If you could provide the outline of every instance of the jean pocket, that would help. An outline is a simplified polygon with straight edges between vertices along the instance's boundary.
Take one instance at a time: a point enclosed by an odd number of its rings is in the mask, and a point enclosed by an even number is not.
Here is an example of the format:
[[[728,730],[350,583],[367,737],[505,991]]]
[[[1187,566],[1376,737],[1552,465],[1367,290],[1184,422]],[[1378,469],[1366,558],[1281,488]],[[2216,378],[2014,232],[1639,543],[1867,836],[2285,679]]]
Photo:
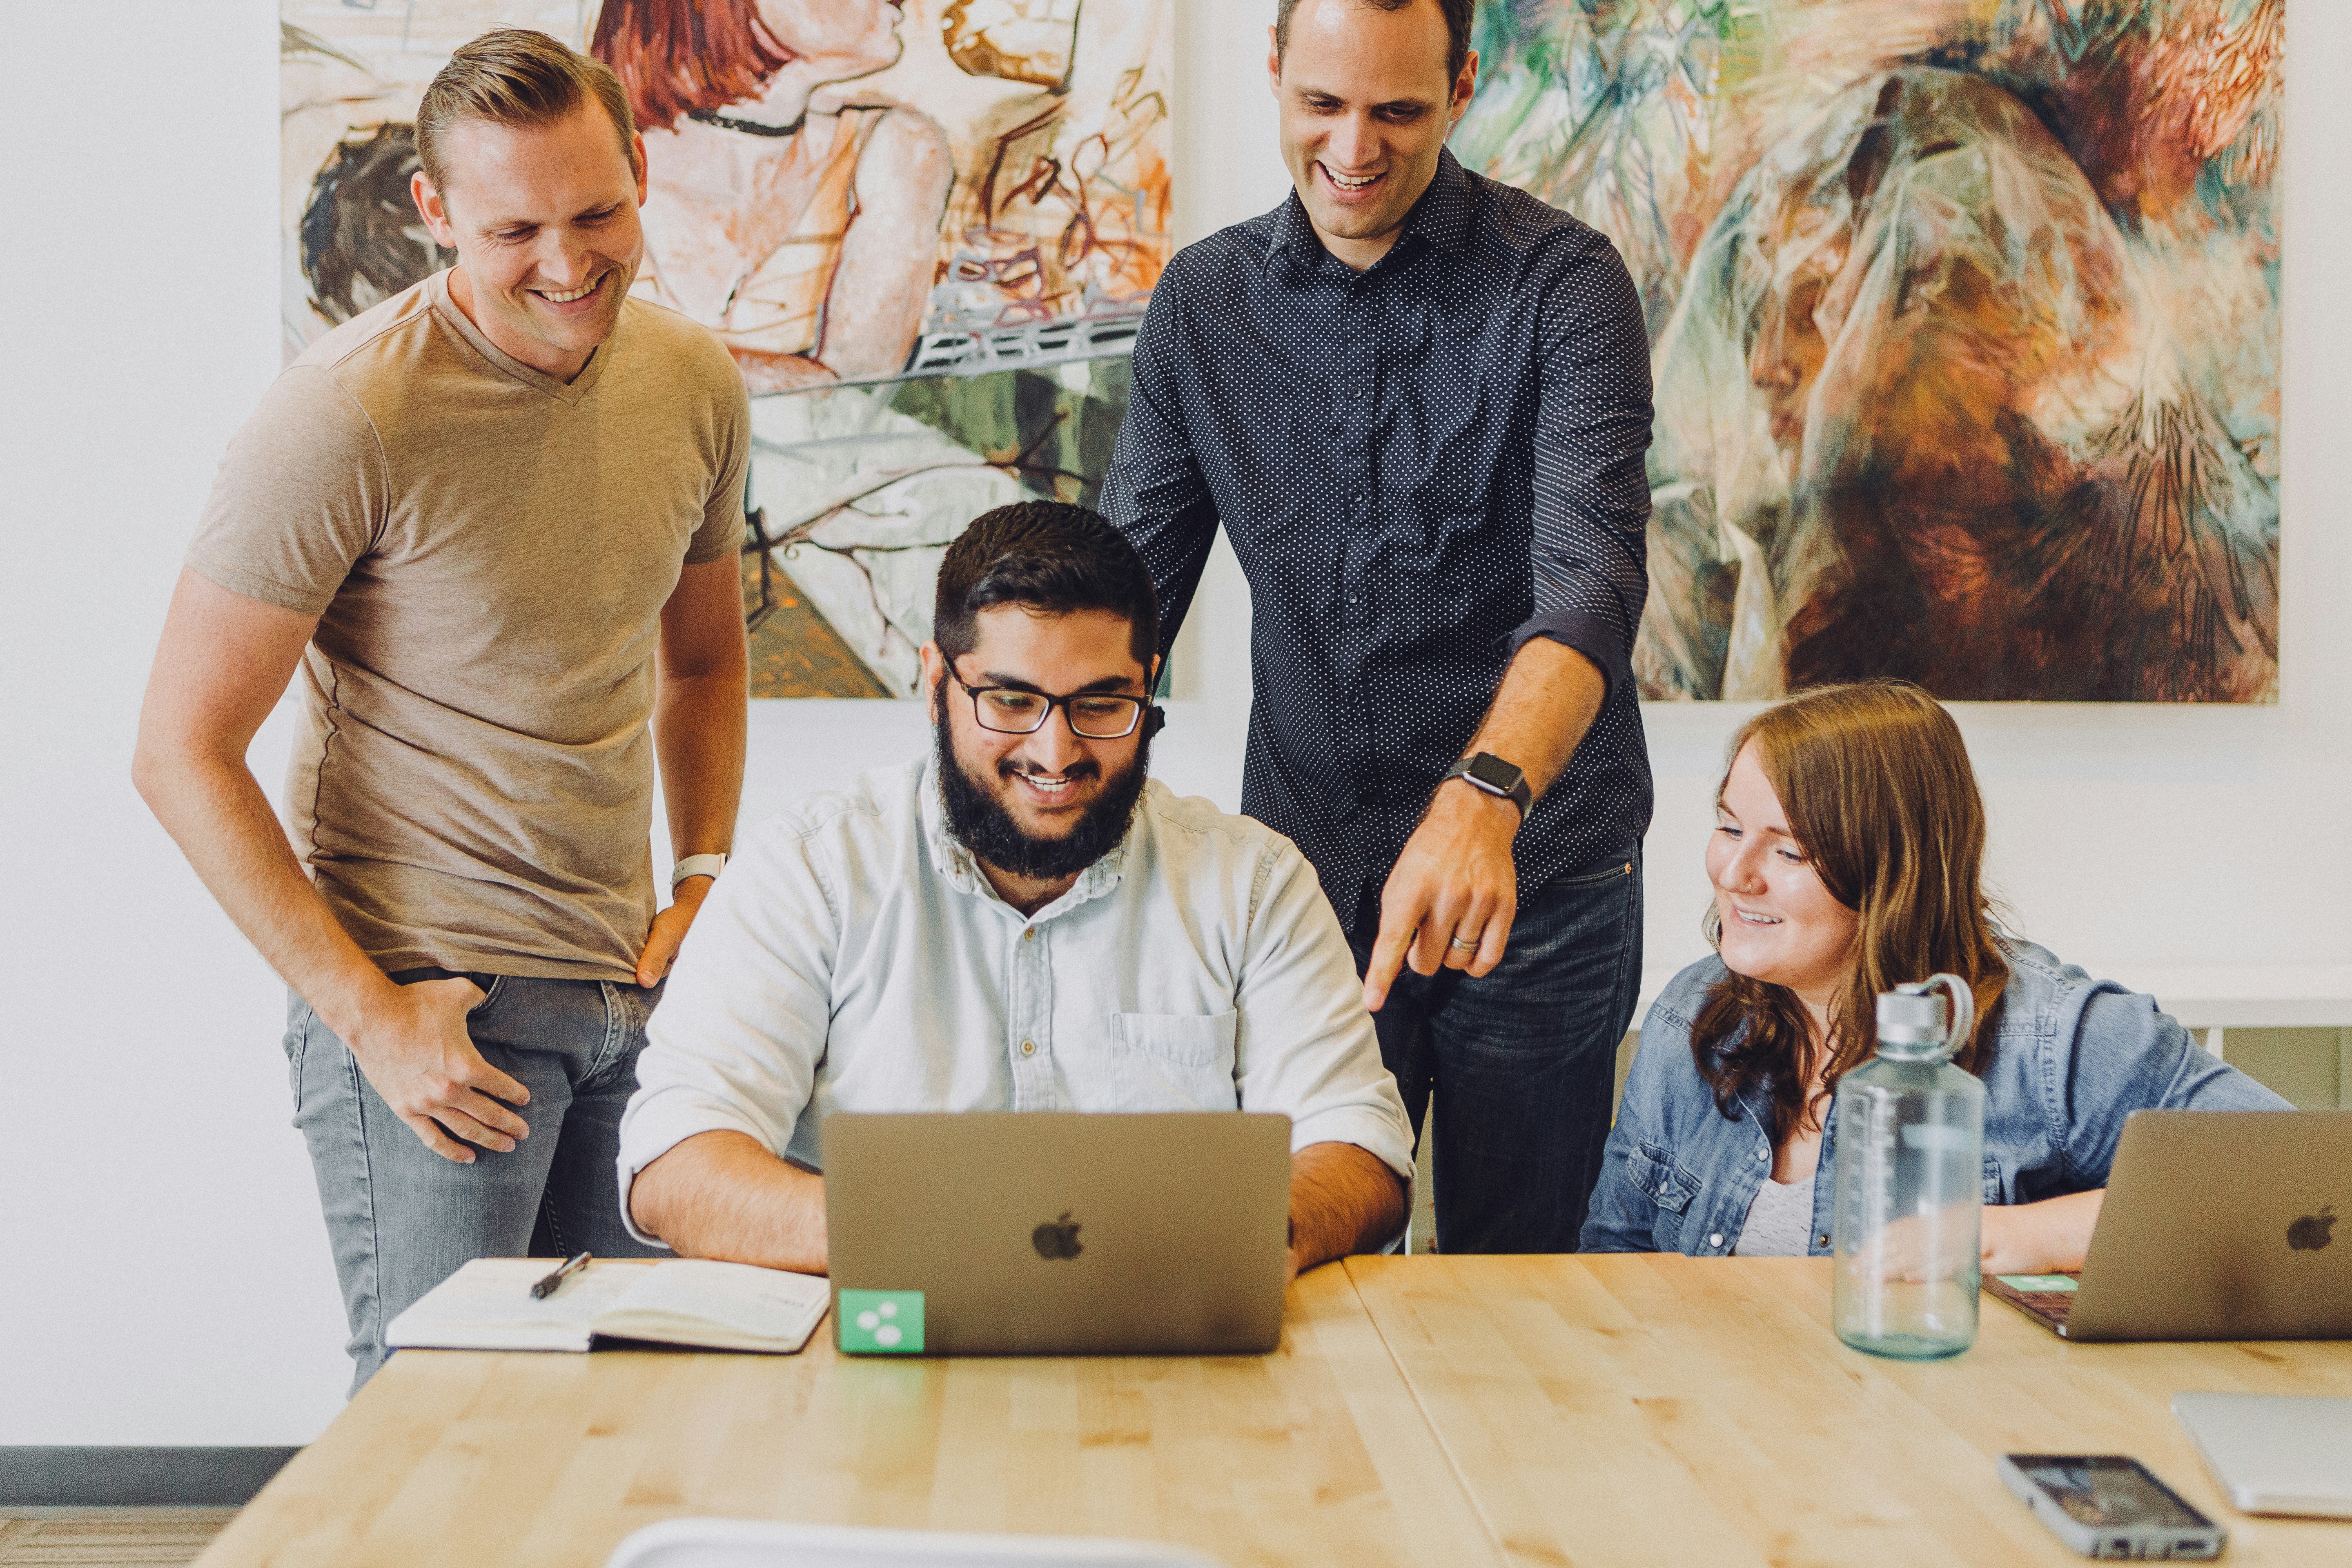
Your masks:
[[[1987,1154],[1982,1161],[1982,1201],[1988,1205],[2000,1205],[2004,1202],[2001,1167],[1995,1157]]]
[[[1619,880],[1631,876],[1633,870],[1633,863],[1630,859],[1594,872],[1555,878],[1547,888],[1582,888],[1597,886]]]
[[[1111,1039],[1118,1079],[1118,1102],[1129,1109],[1150,1110],[1232,1110],[1239,1106],[1238,1088],[1234,1080],[1237,1012],[1208,1015],[1112,1014]]]
[[[301,1106],[301,1086],[309,1028],[314,1016],[308,1004],[298,997],[292,1002],[282,1045],[289,1060],[289,1086],[295,1116],[299,1117]]]
[[[467,973],[464,976],[484,992],[483,995],[467,1010],[468,1018],[477,1016],[490,1007],[501,995],[506,986],[507,976]]]

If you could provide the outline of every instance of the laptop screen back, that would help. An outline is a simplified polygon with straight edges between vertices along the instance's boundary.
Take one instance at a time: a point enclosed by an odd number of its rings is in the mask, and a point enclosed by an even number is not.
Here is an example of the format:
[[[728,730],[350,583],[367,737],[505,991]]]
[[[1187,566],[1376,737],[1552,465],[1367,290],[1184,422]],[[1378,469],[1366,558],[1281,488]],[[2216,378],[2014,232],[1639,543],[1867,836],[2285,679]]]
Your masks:
[[[890,1115],[835,1113],[822,1126],[832,1279],[837,1291],[921,1291],[925,1353],[1265,1353],[1279,1343],[1287,1230],[1290,1124],[1286,1116],[1235,1113],[966,1112]]]

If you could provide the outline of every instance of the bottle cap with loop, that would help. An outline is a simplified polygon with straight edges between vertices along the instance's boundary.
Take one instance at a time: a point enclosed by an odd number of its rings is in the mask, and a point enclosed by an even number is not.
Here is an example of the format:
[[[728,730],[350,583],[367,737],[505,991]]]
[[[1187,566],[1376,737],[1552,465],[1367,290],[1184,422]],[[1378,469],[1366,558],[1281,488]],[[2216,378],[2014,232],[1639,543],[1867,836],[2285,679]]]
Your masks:
[[[1894,992],[1880,994],[1875,1001],[1879,1056],[1909,1061],[1948,1061],[1971,1037],[1977,1010],[1971,988],[1963,978],[1944,972],[1923,982],[1899,984]],[[1948,1006],[1937,991],[1948,994]]]

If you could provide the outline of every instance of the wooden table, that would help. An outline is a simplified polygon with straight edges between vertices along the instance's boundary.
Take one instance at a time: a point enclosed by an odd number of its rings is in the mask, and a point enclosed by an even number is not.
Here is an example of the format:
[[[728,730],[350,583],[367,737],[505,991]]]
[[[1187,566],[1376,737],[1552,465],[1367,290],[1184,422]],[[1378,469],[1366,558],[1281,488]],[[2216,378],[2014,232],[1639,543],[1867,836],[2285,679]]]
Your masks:
[[[1294,1289],[1281,1352],[1267,1358],[888,1361],[838,1357],[823,1336],[800,1356],[404,1352],[222,1533],[200,1564],[600,1564],[623,1535],[657,1518],[696,1513],[949,1529],[1125,1535],[1179,1541],[1231,1564],[1498,1568],[1502,1564],[2079,1564],[2003,1490],[1991,1466],[2003,1450],[2134,1453],[2231,1530],[2229,1563],[2352,1564],[2352,1525],[2250,1519],[2227,1509],[2167,1405],[2180,1388],[2352,1394],[2352,1344],[2072,1346],[1989,1300],[1979,1344],[1950,1363],[1900,1364],[1846,1351],[1830,1333],[1827,1265],[1817,1260],[1701,1260],[1643,1257],[1360,1258],[1308,1275]]]
[[[2252,1519],[2229,1509],[2168,1405],[2181,1389],[2352,1394],[2352,1343],[2073,1345],[1989,1298],[1977,1346],[1948,1362],[1897,1363],[1848,1350],[1830,1331],[1830,1265],[1823,1259],[1709,1259],[1646,1256],[1349,1259],[1350,1278],[1495,1539],[1513,1562],[1580,1564],[2081,1564],[2001,1487],[1993,1467],[2001,1452],[2120,1452],[2135,1455],[2231,1533],[2225,1561],[2242,1563],[2352,1563],[2352,1524]]]

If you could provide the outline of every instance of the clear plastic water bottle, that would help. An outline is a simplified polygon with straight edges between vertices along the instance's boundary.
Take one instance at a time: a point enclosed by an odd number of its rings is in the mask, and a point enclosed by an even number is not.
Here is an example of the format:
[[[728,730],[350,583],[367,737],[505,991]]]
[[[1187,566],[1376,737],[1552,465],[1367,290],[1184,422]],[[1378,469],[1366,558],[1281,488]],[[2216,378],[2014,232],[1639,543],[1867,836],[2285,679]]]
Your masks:
[[[1956,1354],[1970,1347],[1978,1333],[1985,1089],[1949,1059],[1972,1033],[1976,1005],[1968,984],[1955,975],[1938,974],[1877,997],[1878,1051],[1875,1059],[1844,1075],[1836,1090],[1833,1327],[1843,1343],[1871,1353],[1906,1359],[1934,1359]]]

